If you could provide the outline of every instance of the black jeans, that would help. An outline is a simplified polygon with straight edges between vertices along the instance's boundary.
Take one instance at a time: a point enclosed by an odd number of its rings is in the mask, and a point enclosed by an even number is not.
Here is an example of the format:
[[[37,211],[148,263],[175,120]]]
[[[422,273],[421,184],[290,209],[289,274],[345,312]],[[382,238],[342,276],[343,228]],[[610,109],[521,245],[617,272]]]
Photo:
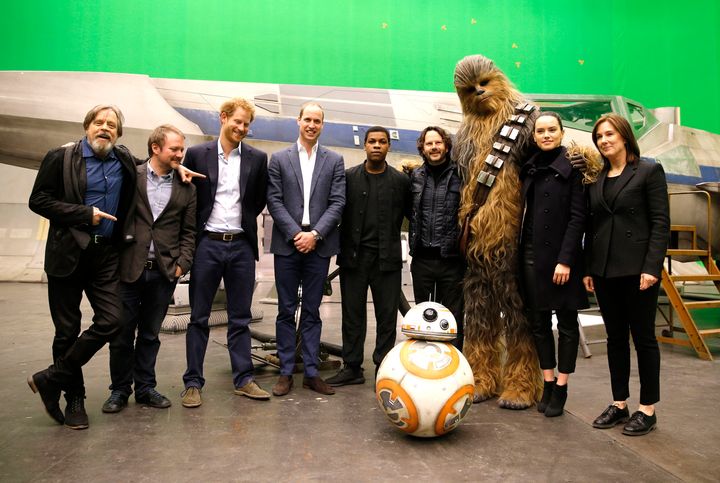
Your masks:
[[[523,257],[523,285],[527,317],[531,325],[536,349],[538,354],[541,369],[554,369],[556,365],[555,343],[552,328],[552,310],[538,310],[539,302],[537,293],[533,248],[530,243],[525,243]],[[557,365],[559,373],[570,374],[575,371],[579,340],[579,331],[577,310],[559,309],[555,311],[558,322],[557,326],[558,332]],[[552,283],[551,279],[546,283]]]
[[[575,371],[579,340],[579,331],[577,311],[573,310],[556,310],[558,337],[557,364],[558,371],[565,374],[570,374]],[[554,369],[556,365],[554,336],[552,330],[552,310],[527,310],[530,320],[541,369]]]
[[[624,401],[629,397],[630,357],[629,333],[632,334],[638,361],[638,368],[640,383],[640,405],[652,405],[659,401],[659,388],[660,354],[655,333],[655,319],[659,287],[659,282],[644,291],[639,291],[640,275],[623,277],[607,278],[593,276],[595,291],[607,333],[607,351],[613,397],[615,401]]]
[[[65,277],[48,276],[48,297],[51,316],[56,329],[53,344],[53,354],[54,364],[51,368],[50,375],[68,395],[85,395],[82,368],[102,346],[113,339],[121,329],[122,306],[119,294],[118,267],[119,262],[117,249],[113,246],[91,245],[82,253],[77,267],[73,273]],[[91,325],[81,333],[81,322],[82,316],[80,308],[83,291],[89,301],[94,312]]]
[[[110,356],[110,372],[112,384],[109,389],[120,391],[128,397],[132,392],[133,381],[137,397],[156,387],[155,366],[160,346],[159,332],[168,308],[172,294],[176,285],[176,281],[171,282],[158,270],[149,270],[145,269],[137,281],[130,283],[119,283],[124,308],[122,332],[109,344]]]
[[[357,259],[357,267],[353,268],[340,267],[340,280],[342,309],[343,360],[351,369],[360,370],[364,357],[364,346],[367,330],[367,295],[369,286],[372,293],[376,322],[376,341],[372,359],[377,367],[395,344],[397,322],[401,290],[401,270],[380,271],[377,251],[360,250]]]
[[[451,311],[456,320],[458,328],[457,337],[452,343],[458,350],[462,350],[463,344],[464,311],[463,282],[466,266],[463,259],[459,257],[440,259],[430,259],[417,256],[412,259],[411,270],[413,281],[413,288],[415,303],[432,300],[443,305]]]

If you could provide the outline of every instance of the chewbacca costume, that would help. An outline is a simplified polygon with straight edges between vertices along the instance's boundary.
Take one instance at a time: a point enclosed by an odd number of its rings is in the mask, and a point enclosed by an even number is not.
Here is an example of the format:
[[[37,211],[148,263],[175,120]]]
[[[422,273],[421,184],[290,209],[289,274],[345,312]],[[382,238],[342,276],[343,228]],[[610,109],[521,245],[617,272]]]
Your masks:
[[[532,129],[539,110],[528,104],[501,70],[490,60],[480,55],[472,55],[459,60],[454,73],[454,84],[462,105],[463,120],[456,136],[453,156],[461,171],[464,182],[459,219],[464,220],[465,248],[468,265],[464,284],[465,312],[465,339],[463,351],[473,370],[475,381],[475,403],[499,395],[499,406],[511,409],[526,409],[537,401],[542,389],[542,379],[531,330],[525,314],[518,281],[519,273],[518,248],[522,206],[519,168],[537,149],[532,139]]]

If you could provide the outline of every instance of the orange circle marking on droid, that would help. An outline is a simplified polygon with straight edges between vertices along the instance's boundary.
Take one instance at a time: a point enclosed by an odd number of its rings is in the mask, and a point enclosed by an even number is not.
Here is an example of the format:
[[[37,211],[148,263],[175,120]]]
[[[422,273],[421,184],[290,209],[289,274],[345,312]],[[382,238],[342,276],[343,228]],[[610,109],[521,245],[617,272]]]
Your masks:
[[[377,382],[376,387],[376,396],[380,405],[393,424],[397,425],[399,429],[408,433],[412,433],[416,431],[419,425],[418,413],[412,399],[404,389],[395,381],[388,379],[382,379]],[[388,400],[391,402],[399,402],[406,413],[405,417],[399,416],[397,422],[390,417],[390,413],[397,412],[399,408],[395,408],[385,404],[381,396],[383,392],[388,393]]]
[[[467,401],[469,400],[471,406],[474,393],[474,385],[465,385],[460,388],[448,399],[443,407],[440,411],[436,420],[435,427],[435,431],[437,435],[442,435],[452,430],[457,426],[464,415],[459,413],[455,406],[457,402],[464,398],[463,408],[460,410],[466,412]],[[459,416],[460,417],[455,417],[455,421],[449,425],[446,424],[449,419],[450,418],[459,414]]]

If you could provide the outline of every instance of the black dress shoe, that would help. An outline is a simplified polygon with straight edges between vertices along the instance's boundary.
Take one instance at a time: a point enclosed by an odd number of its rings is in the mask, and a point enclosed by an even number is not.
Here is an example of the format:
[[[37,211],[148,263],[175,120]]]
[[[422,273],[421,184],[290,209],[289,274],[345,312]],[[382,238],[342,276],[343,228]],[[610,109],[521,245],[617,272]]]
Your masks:
[[[627,422],[629,415],[627,407],[622,409],[614,405],[609,405],[600,416],[596,418],[592,424],[594,428],[603,429],[611,428],[619,424]]]
[[[354,369],[346,365],[336,374],[325,381],[328,385],[335,387],[347,385],[360,384],[365,384],[365,379],[363,375],[362,369]]]
[[[172,405],[171,401],[166,397],[158,392],[154,389],[151,389],[146,392],[140,395],[136,394],[135,399],[137,403],[149,406],[155,408],[167,408]]]
[[[657,420],[656,414],[648,415],[640,411],[635,411],[623,429],[623,434],[631,436],[635,436],[644,435],[655,429]]]
[[[85,395],[70,395],[66,394],[65,397],[67,401],[67,405],[65,411],[65,420],[64,424],[71,429],[80,430],[89,428],[89,421],[88,416],[84,407],[84,403]]]
[[[60,408],[59,403],[61,392],[60,388],[51,380],[48,368],[27,378],[27,382],[32,391],[40,394],[43,404],[48,415],[60,424],[64,424],[65,420],[65,416]]]
[[[120,391],[114,390],[109,397],[104,403],[102,407],[102,412],[107,413],[118,413],[127,406],[128,402],[128,396],[124,393]]]

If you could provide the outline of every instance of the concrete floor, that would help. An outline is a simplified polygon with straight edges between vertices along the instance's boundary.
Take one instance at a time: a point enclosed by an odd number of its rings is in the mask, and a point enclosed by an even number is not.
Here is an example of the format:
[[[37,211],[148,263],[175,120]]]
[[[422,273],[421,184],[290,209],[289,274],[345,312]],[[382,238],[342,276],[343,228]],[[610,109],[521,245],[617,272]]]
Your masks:
[[[418,439],[401,434],[389,424],[374,400],[374,383],[339,388],[335,396],[322,397],[301,387],[301,376],[296,374],[295,387],[288,396],[261,402],[234,395],[227,351],[219,344],[210,343],[205,364],[206,384],[201,408],[187,410],[179,404],[185,360],[184,334],[164,334],[157,369],[159,390],[171,398],[174,406],[166,410],[147,408],[133,402],[120,414],[104,415],[99,408],[108,395],[108,351],[104,347],[85,368],[90,429],[76,432],[55,424],[43,411],[40,399],[27,388],[26,377],[50,364],[50,346],[53,332],[47,305],[45,284],[0,284],[0,324],[5,341],[0,347],[0,481],[439,481],[719,481],[720,441],[720,343],[712,342],[714,362],[701,361],[685,348],[662,346],[662,401],[658,406],[658,429],[647,436],[634,438],[621,435],[621,426],[610,430],[592,429],[591,422],[611,400],[604,344],[591,345],[592,358],[579,357],[576,375],[571,378],[565,416],[549,419],[535,410],[513,411],[499,409],[494,400],[474,405],[457,430],[438,439]],[[341,344],[339,288],[335,282],[335,294],[323,303],[324,341]],[[272,285],[264,255],[255,298],[265,298]],[[273,334],[275,306],[261,305],[266,317],[252,328]],[[278,376],[272,368],[258,368],[256,381],[268,391]],[[225,327],[212,329],[210,339],[225,343]],[[637,404],[638,378],[633,369],[631,408]],[[590,340],[604,336],[600,327],[587,331]],[[366,359],[372,351],[373,337],[366,342]]]

